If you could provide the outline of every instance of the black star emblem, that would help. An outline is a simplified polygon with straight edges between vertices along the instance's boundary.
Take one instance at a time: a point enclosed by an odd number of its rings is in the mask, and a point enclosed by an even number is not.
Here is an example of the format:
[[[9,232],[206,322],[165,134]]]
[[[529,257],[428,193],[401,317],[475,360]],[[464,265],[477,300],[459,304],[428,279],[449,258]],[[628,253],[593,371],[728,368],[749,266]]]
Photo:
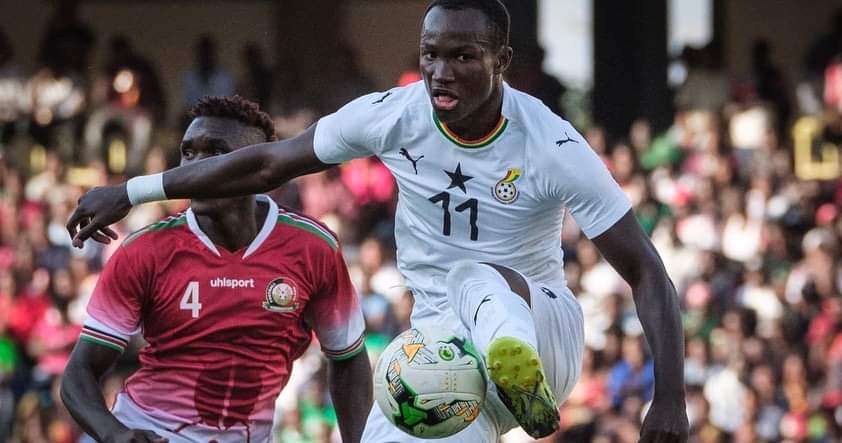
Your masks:
[[[458,163],[455,171],[451,172],[444,170],[444,172],[451,178],[451,182],[447,189],[458,187],[464,192],[462,193],[467,193],[465,183],[473,178],[472,176],[463,175],[461,171],[461,163]]]

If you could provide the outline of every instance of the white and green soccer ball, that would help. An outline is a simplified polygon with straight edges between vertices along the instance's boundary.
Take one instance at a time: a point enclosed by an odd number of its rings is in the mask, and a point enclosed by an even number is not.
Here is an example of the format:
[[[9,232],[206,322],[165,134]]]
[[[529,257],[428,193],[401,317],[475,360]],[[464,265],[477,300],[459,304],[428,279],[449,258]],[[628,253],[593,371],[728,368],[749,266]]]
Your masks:
[[[376,401],[386,417],[398,428],[411,435],[421,438],[442,438],[455,434],[465,428],[478,417],[485,398],[487,382],[482,358],[466,338],[446,332],[434,332],[411,329],[402,333],[392,341],[380,356],[374,372],[374,387]]]

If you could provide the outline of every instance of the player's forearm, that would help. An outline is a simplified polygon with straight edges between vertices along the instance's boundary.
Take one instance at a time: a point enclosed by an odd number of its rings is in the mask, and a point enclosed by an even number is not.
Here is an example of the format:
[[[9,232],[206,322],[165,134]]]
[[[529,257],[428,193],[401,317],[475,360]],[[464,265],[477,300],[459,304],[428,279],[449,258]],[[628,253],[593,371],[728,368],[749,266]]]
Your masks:
[[[359,442],[373,401],[373,394],[371,369],[366,350],[349,359],[340,361],[331,361],[329,369],[329,388],[336,411],[343,442]]]
[[[684,403],[684,335],[682,327],[678,298],[674,286],[661,266],[653,269],[642,270],[638,281],[632,287],[637,311],[653,356],[655,367],[655,399]]]
[[[667,274],[659,254],[638,223],[633,212],[630,210],[609,229],[592,240],[605,258],[632,288],[637,311],[655,361],[655,399],[664,402],[675,401],[675,405],[683,405],[684,399],[683,377],[684,351],[684,340],[678,300],[674,287]]]
[[[98,382],[98,377],[92,368],[88,367],[82,363],[71,360],[66,368],[60,391],[62,401],[72,416],[83,429],[97,441],[107,441],[109,436],[118,434],[129,429],[112,415],[105,403]]]
[[[163,190],[168,199],[189,198],[219,198],[248,195],[269,191],[298,176],[325,169],[330,166],[321,162],[314,152],[315,124],[301,134],[293,138],[250,146],[221,156],[216,156],[167,171],[163,175]],[[153,191],[149,193],[153,198],[140,198],[140,202],[162,198]]]
[[[294,163],[283,163],[283,159],[276,159],[277,153],[283,151],[284,141],[261,144],[235,151],[226,155],[212,157],[198,162],[166,171],[163,175],[163,185],[167,198],[175,199],[184,198],[219,198],[254,194],[266,192],[279,186],[294,177]]]

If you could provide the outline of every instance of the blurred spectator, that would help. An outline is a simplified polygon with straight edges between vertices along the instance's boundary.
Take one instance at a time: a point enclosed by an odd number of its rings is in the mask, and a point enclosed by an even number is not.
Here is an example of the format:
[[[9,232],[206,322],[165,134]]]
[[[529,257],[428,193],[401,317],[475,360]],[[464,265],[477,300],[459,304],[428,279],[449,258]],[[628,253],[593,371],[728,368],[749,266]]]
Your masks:
[[[837,113],[842,112],[842,56],[836,56],[828,63],[824,73],[824,90],[823,101],[824,107]]]
[[[396,319],[389,300],[384,296],[371,288],[371,277],[364,275],[362,280],[363,284],[359,289],[359,295],[361,299],[361,304],[366,322],[366,328],[369,334],[381,336],[378,339],[383,343],[387,343],[396,335],[403,331],[398,329],[397,319]]]
[[[111,38],[109,42],[109,51],[104,67],[94,86],[92,105],[96,107],[88,119],[84,134],[85,148],[84,160],[88,163],[107,159],[112,172],[120,174],[127,170],[133,175],[140,173],[153,130],[153,122],[162,123],[165,117],[165,95],[155,66],[145,58],[137,53],[126,36],[119,35]],[[114,139],[108,146],[104,146],[103,140]],[[122,149],[115,151],[119,145]]]
[[[7,333],[14,289],[14,281],[8,272],[0,271],[0,441],[7,441],[10,437],[11,428],[14,417],[14,394],[11,388],[10,383],[18,363],[18,355],[15,343]]]
[[[243,63],[244,74],[237,85],[237,94],[249,100],[259,104],[260,108],[266,110],[270,110],[270,100],[273,93],[272,86],[272,70],[265,62],[262,50],[257,44],[252,42],[244,46],[241,51],[241,55]]]
[[[830,22],[830,29],[827,33],[820,35],[814,39],[807,50],[804,58],[804,62],[808,77],[817,79],[824,75],[825,70],[833,58],[838,56],[842,50],[842,9],[838,9],[832,16]]]
[[[48,64],[39,68],[28,80],[27,89],[27,100],[31,117],[30,128],[30,133],[38,143],[45,147],[57,150],[64,159],[72,159],[76,154],[76,134],[81,125],[86,103],[86,85],[83,78],[77,74],[70,71],[64,71],[62,67],[52,67]]]
[[[56,72],[72,75],[84,76],[89,64],[90,55],[95,43],[94,33],[90,26],[82,22],[79,13],[79,0],[58,0],[56,10],[49,20],[39,53],[39,62],[45,66]]]
[[[62,0],[57,3],[56,11],[48,22],[45,34],[38,55],[38,66],[28,81],[25,101],[27,110],[31,114],[30,133],[41,146],[58,151],[64,159],[75,158],[77,135],[83,121],[88,84],[87,69],[94,42],[94,33],[88,25],[82,22],[79,16],[79,5],[77,0]]]
[[[81,325],[73,323],[69,315],[69,305],[77,295],[73,282],[69,273],[65,268],[54,272],[50,277],[48,292],[52,306],[44,311],[41,316],[37,319],[27,344],[28,352],[37,362],[34,375],[35,381],[47,381],[52,382],[53,378],[61,375],[69,358],[70,352],[75,344],[81,330]]]
[[[354,205],[359,214],[356,226],[358,235],[367,235],[380,224],[389,219],[394,212],[394,205],[397,189],[395,181],[388,169],[380,160],[374,157],[354,159],[340,166],[342,183],[352,196]],[[387,223],[390,228],[392,223]]]
[[[224,67],[219,65],[217,44],[212,36],[206,34],[199,37],[195,44],[194,51],[194,65],[182,74],[183,109],[189,109],[201,98],[205,96],[225,96],[234,94],[234,79],[230,72]]]
[[[839,56],[842,52],[842,9],[837,9],[830,19],[830,31],[813,39],[804,56],[802,81],[797,86],[796,92],[799,108],[802,114],[819,114],[822,110],[822,102],[824,97],[824,104],[835,109],[839,109],[840,82],[839,73]]]
[[[304,212],[319,218],[332,214],[337,215],[344,219],[352,219],[356,217],[357,212],[349,192],[342,183],[340,179],[341,175],[339,168],[334,168],[320,173],[303,176],[298,179],[301,191],[301,201]]]
[[[406,289],[403,285],[402,279],[394,263],[394,254],[387,254],[383,242],[379,239],[375,237],[367,237],[361,242],[359,247],[358,264],[363,275],[368,277],[371,290],[383,295],[393,304],[397,303],[403,296]]]
[[[277,111],[273,117],[274,124],[276,133],[279,138],[290,138],[299,135],[317,121],[318,117],[317,111],[311,106],[299,103],[296,103],[292,100],[288,100],[283,103],[279,103],[274,106]]]
[[[279,434],[276,438],[279,441],[293,443],[307,443],[309,440],[304,433],[302,427],[300,414],[297,408],[295,408],[284,414],[282,423]]]
[[[557,115],[562,115],[562,100],[567,88],[556,78],[546,73],[543,69],[545,53],[544,49],[537,45],[531,45],[523,48],[519,48],[516,52],[506,76],[512,87],[521,90],[538,98]]]
[[[599,417],[607,412],[610,407],[609,397],[606,391],[606,374],[604,370],[600,369],[597,360],[598,356],[592,349],[586,349],[583,359],[583,368],[578,382],[566,402],[561,419],[561,433],[565,442],[579,442],[583,443],[592,441]]]
[[[306,110],[314,115],[310,117],[315,121],[318,116],[316,109],[318,108],[318,101],[313,98],[319,95],[309,92],[305,86],[300,69],[293,57],[284,57],[275,64],[272,74],[271,89],[271,106],[269,110],[274,117],[294,114],[301,110]]]
[[[123,35],[114,35],[109,41],[108,53],[101,74],[101,83],[96,85],[94,105],[108,103],[118,107],[138,109],[144,111],[157,123],[162,123],[166,116],[166,108],[165,95],[156,64],[138,53],[127,36]]]
[[[374,83],[360,65],[358,52],[349,45],[341,43],[337,51],[336,58],[332,60],[324,68],[326,72],[326,82],[331,87],[320,90],[319,94],[322,112],[327,113],[333,112],[354,99],[375,91]]]
[[[631,397],[635,397],[644,402],[651,400],[654,390],[654,362],[645,355],[642,342],[643,338],[639,336],[630,336],[624,338],[622,342],[622,359],[610,370],[606,384],[612,407],[616,409],[623,407],[625,402]]]
[[[7,34],[4,30],[0,27],[0,148],[9,143],[16,130],[24,111],[25,103],[25,80],[21,67],[15,63],[13,50]]]
[[[607,158],[608,152],[608,137],[603,127],[595,125],[587,129],[584,133],[584,137],[595,153],[601,157],[606,164],[610,164],[610,160]]]
[[[755,98],[770,105],[775,113],[775,126],[782,135],[786,126],[790,121],[791,113],[789,91],[781,70],[774,62],[772,56],[772,47],[769,41],[764,39],[758,39],[752,45],[750,54],[751,58],[751,70],[749,74],[748,82],[744,87],[748,89],[740,92],[740,94],[748,94],[747,99]]]
[[[686,46],[680,55],[687,71],[687,76],[675,95],[675,104],[677,109],[682,111],[697,110],[719,112],[729,100],[729,79],[719,64],[715,46],[711,43],[700,49]]]

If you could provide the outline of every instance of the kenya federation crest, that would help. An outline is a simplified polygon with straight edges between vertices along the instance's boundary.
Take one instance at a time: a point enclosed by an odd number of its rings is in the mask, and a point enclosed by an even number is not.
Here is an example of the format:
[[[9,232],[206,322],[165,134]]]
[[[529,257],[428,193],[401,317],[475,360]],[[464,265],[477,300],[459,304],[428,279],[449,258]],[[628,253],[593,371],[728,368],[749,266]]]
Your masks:
[[[279,312],[293,312],[298,309],[297,292],[294,282],[284,277],[279,277],[270,282],[266,290],[266,298],[263,304],[263,308],[270,311]]]
[[[509,168],[504,178],[497,182],[493,189],[493,196],[498,201],[505,204],[512,204],[518,197],[519,193],[517,188],[515,182],[521,177],[522,173],[520,168]]]

